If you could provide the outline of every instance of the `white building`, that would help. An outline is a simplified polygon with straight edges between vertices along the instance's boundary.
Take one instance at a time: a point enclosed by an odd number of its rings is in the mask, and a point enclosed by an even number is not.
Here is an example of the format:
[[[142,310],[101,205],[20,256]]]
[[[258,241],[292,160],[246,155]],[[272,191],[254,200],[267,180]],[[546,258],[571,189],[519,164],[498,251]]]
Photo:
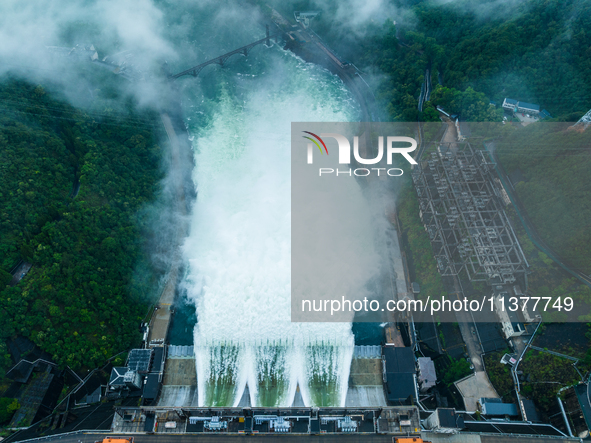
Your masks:
[[[526,330],[524,324],[519,318],[516,311],[511,311],[509,303],[509,298],[507,293],[501,293],[495,297],[495,302],[494,300],[497,315],[501,324],[503,333],[507,339],[512,337],[521,336]]]
[[[540,106],[536,104],[529,103],[515,100],[507,98],[505,98],[502,107],[506,110],[514,112],[518,112],[536,115],[540,114]]]

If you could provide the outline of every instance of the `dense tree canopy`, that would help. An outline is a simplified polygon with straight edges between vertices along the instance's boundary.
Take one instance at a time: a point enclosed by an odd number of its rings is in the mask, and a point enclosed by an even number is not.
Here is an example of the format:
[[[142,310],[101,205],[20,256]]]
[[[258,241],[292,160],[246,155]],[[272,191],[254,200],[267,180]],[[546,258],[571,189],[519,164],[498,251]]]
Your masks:
[[[7,423],[12,417],[14,413],[20,406],[16,399],[6,398],[0,398],[0,424]]]
[[[435,68],[442,72],[444,85],[462,89],[471,86],[497,102],[507,97],[539,104],[555,115],[587,111],[591,102],[591,85],[588,80],[591,75],[591,35],[588,30],[591,26],[591,3],[574,0],[535,0],[508,4],[499,2],[493,3],[485,1],[458,0],[439,5],[424,1],[412,8],[417,18],[417,31],[435,39],[443,48],[433,60]]]
[[[4,340],[19,335],[29,338],[61,364],[77,368],[97,365],[112,355],[130,346],[137,340],[139,323],[146,313],[150,291],[149,280],[137,272],[140,262],[146,262],[140,234],[144,220],[137,212],[153,199],[160,176],[160,149],[155,141],[155,116],[145,112],[141,114],[129,110],[117,115],[98,96],[91,110],[79,110],[56,98],[42,87],[14,80],[5,80],[0,86],[0,97],[5,111],[0,116],[0,196],[2,203],[0,218],[0,268],[6,272],[20,259],[32,262],[33,268],[18,285],[12,287],[4,285],[0,288],[0,338]]]
[[[482,93],[477,92],[469,86],[464,92],[451,88],[441,86],[437,86],[431,96],[430,101],[445,108],[449,113],[461,115],[465,121],[476,122],[493,122],[502,120],[502,111],[491,105],[489,99]]]
[[[591,34],[591,3],[574,0],[532,0],[525,2],[497,2],[486,0],[456,0],[448,2],[436,2],[424,0],[394,0],[390,9],[392,16],[380,23],[373,21],[357,27],[333,19],[341,4],[335,0],[315,1],[296,1],[298,10],[321,9],[321,15],[313,20],[312,26],[339,53],[366,71],[366,76],[378,90],[377,96],[388,110],[390,119],[401,121],[416,121],[418,117],[430,122],[432,115],[419,115],[417,104],[426,69],[430,68],[431,82],[434,88],[441,80],[443,86],[467,93],[470,88],[486,97],[485,102],[495,101],[500,105],[505,97],[538,104],[556,117],[569,115],[576,119],[591,107]],[[275,7],[282,9],[277,1]],[[424,111],[432,114],[428,107]]]

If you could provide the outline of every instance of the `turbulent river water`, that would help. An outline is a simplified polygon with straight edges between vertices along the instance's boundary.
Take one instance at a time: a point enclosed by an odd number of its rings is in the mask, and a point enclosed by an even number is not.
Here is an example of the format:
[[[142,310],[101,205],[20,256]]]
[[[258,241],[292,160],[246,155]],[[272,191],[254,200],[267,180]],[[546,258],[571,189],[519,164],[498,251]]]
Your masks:
[[[299,395],[306,406],[344,406],[354,342],[350,323],[291,323],[290,318],[291,215],[290,192],[290,124],[299,121],[354,121],[359,119],[359,108],[339,78],[320,67],[307,63],[275,44],[272,48],[258,47],[247,58],[235,57],[224,68],[212,67],[197,80],[187,79],[182,88],[186,121],[192,140],[196,165],[193,176],[198,195],[191,217],[190,233],[183,247],[184,260],[188,265],[182,286],[188,298],[196,306],[197,324],[193,330],[200,406],[233,406],[238,404],[248,386],[251,404],[259,406],[290,406]]]

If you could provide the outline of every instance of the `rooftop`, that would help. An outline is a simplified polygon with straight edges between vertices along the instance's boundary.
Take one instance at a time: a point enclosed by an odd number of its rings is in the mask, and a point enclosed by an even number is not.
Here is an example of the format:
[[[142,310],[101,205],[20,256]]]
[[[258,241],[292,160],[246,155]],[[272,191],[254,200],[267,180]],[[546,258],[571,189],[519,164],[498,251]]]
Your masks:
[[[504,415],[515,416],[520,415],[516,404],[512,403],[502,403],[502,400],[498,398],[481,398],[479,402],[481,406],[482,414],[487,415],[503,416]]]
[[[418,357],[419,369],[419,381],[424,382],[428,386],[434,386],[437,380],[434,363],[429,357]]]
[[[153,353],[153,349],[132,349],[129,354],[127,362],[127,366],[130,370],[134,370],[138,372],[148,372],[150,368]]]
[[[412,348],[406,347],[384,346],[383,349],[383,355],[385,356],[386,364],[386,372],[391,373],[410,373],[414,374],[416,372],[415,365],[415,357]]]
[[[397,404],[406,404],[409,397],[415,397],[416,391],[415,378],[414,374],[406,373],[394,373],[388,372],[386,375],[387,382],[386,383],[386,395],[389,402]]]
[[[464,428],[464,419],[462,415],[456,413],[455,409],[451,408],[437,408],[436,412],[438,415],[439,423],[440,427],[447,428]]]
[[[535,423],[539,423],[540,421],[538,414],[533,401],[529,399],[522,399],[522,403],[524,408],[527,420],[528,421]]]
[[[147,375],[143,390],[142,396],[147,400],[152,400],[156,398],[158,394],[160,384],[159,379],[159,374],[155,373],[151,373]]]
[[[546,110],[545,109],[540,112],[540,117],[543,118],[552,118],[551,114]]]
[[[110,379],[109,381],[109,385],[114,386],[124,386],[125,384],[124,377],[127,371],[127,367],[113,367],[111,373]]]
[[[500,421],[489,422],[479,421],[465,421],[466,428],[466,432],[490,433],[495,434],[507,434],[553,436],[565,436],[560,431],[551,425],[543,424],[530,424],[522,422],[510,421]],[[516,441],[522,441],[521,439]]]
[[[153,356],[154,354],[152,366],[150,371],[153,372],[161,372],[163,368],[163,364],[164,348],[162,347],[154,347],[153,350]]]
[[[540,108],[539,105],[520,101],[519,103],[518,101],[518,107],[521,108],[529,109],[537,111],[539,111]]]

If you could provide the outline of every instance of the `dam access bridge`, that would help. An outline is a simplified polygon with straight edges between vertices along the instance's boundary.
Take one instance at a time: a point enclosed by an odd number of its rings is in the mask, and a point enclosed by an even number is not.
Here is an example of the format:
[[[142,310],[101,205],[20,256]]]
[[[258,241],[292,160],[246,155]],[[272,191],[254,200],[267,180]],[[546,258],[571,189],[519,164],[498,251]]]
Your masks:
[[[168,75],[168,79],[174,80],[186,75],[190,75],[194,77],[198,76],[202,69],[209,65],[217,64],[223,66],[230,57],[234,55],[239,55],[248,56],[249,51],[256,46],[263,44],[269,48],[271,45],[271,38],[277,38],[282,34],[280,33],[270,34],[269,27],[270,26],[266,25],[266,37],[246,45],[197,65],[176,74]]]
[[[166,72],[167,78],[172,81],[184,76],[190,76],[197,77],[205,67],[216,64],[221,66],[225,65],[228,59],[234,55],[248,56],[249,52],[255,47],[263,44],[267,47],[271,47],[271,38],[278,42],[281,38],[286,42],[285,49],[291,51],[306,61],[320,65],[337,75],[347,86],[360,104],[363,116],[361,120],[366,122],[373,121],[379,121],[380,115],[375,103],[375,98],[367,82],[363,79],[362,74],[355,66],[341,59],[335,52],[330,49],[314,31],[300,23],[293,25],[285,19],[276,11],[272,9],[272,18],[276,31],[271,34],[269,25],[266,25],[266,37],[209,60],[174,74]]]

